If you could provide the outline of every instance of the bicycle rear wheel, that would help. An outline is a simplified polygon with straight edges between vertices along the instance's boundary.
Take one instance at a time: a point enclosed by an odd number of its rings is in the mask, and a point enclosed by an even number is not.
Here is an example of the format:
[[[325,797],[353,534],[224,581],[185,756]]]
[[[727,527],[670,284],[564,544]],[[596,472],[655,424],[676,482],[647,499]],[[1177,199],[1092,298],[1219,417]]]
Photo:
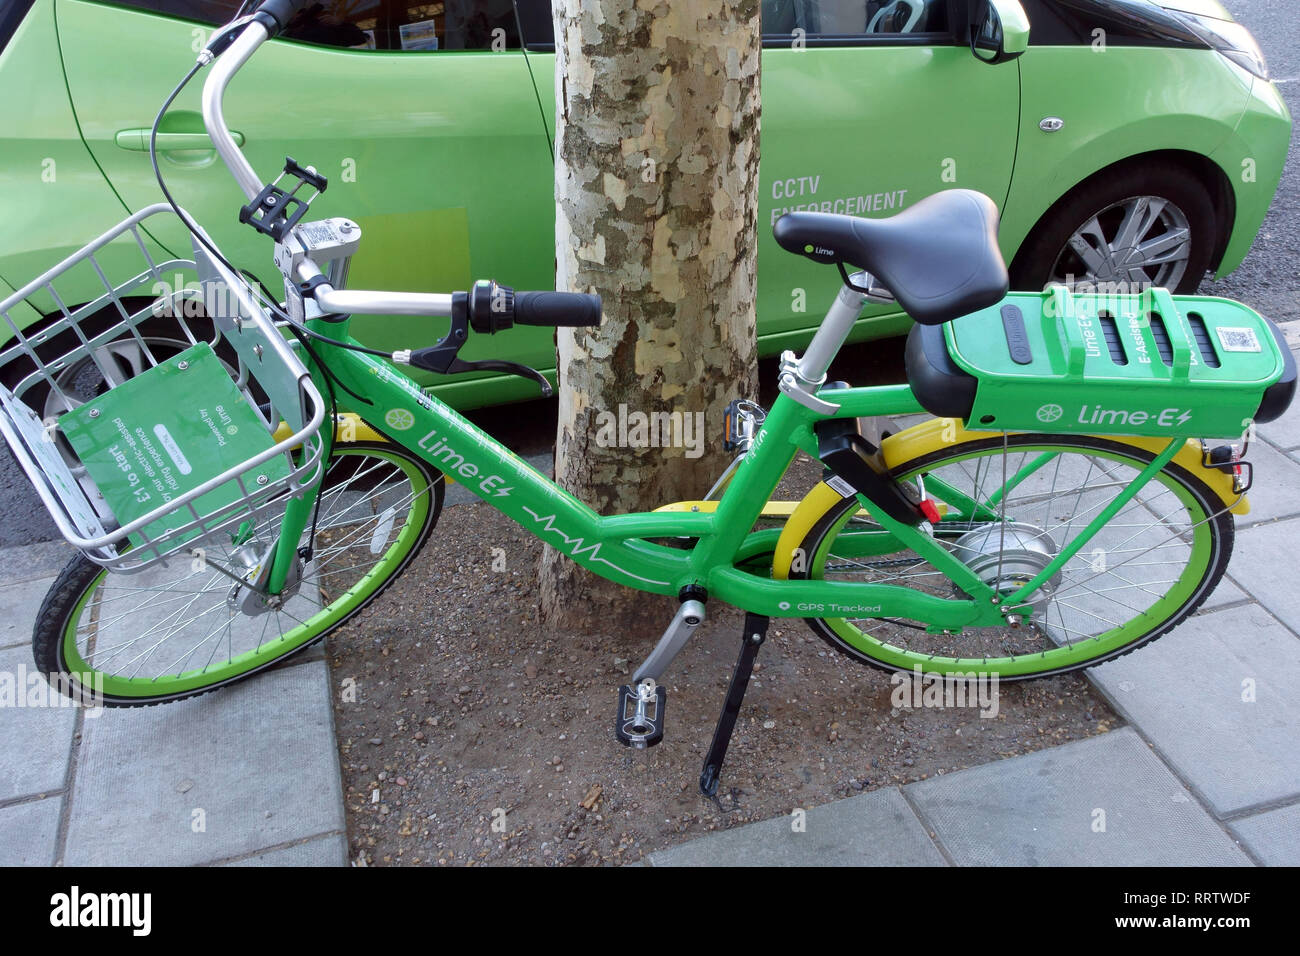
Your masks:
[[[924,622],[880,619],[807,618],[810,628],[837,649],[862,662],[888,670],[954,675],[981,672],[1012,681],[1084,668],[1125,654],[1169,631],[1199,607],[1224,574],[1232,549],[1235,526],[1219,498],[1192,474],[1171,463],[1152,480],[1065,565],[1058,577],[1032,600],[1034,609],[1020,627],[967,628],[956,634],[928,633]],[[1128,444],[1091,436],[1016,434],[1007,437],[1005,462],[1002,437],[962,441],[898,466],[894,475],[905,480],[924,479],[926,491],[947,508],[935,537],[1004,594],[1027,582],[1150,462],[1153,455]],[[964,598],[947,576],[896,541],[861,512],[855,497],[834,502],[813,524],[796,553],[807,557],[790,568],[790,577],[908,586],[944,598]]]
[[[236,566],[263,553],[278,531],[282,511],[272,510],[236,541],[203,541],[204,557],[177,558],[134,575],[113,574],[78,555],[50,587],[32,637],[36,667],[67,695],[115,707],[154,704],[194,695],[246,677],[299,652],[345,622],[385,589],[418,553],[436,523],[443,501],[444,479],[439,472],[398,445],[355,443],[336,446],[323,480],[313,557],[277,607],[262,606],[213,565]]]

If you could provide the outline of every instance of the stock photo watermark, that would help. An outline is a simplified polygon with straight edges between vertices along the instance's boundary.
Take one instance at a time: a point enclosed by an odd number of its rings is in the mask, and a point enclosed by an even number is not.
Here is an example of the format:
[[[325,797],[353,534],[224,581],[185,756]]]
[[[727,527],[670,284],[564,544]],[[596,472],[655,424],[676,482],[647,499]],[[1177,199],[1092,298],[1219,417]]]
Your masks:
[[[102,672],[55,672],[47,674],[20,664],[15,671],[0,670],[0,708],[85,708],[87,717],[99,717],[104,711],[104,676]]]
[[[687,459],[701,458],[705,450],[704,412],[647,412],[631,410],[622,402],[616,411],[602,411],[595,414],[596,444],[603,448],[682,448]]]
[[[898,710],[917,709],[941,709],[977,708],[981,719],[993,719],[999,715],[999,677],[998,673],[976,672],[942,675],[925,673],[918,664],[911,673],[897,672],[891,675],[890,682],[893,689],[890,696],[892,706]]]

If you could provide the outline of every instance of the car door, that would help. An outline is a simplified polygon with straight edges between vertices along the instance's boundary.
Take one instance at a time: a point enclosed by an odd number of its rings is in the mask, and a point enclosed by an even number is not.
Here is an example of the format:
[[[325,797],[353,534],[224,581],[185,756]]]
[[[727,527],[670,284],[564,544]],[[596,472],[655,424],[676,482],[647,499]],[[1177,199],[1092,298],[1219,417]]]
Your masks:
[[[979,190],[1003,206],[1013,171],[1019,113],[1019,71],[1016,62],[988,64],[972,55],[967,40],[968,0],[763,0],[762,106],[759,217],[759,333],[780,343],[779,333],[816,327],[841,281],[835,270],[780,251],[770,230],[784,212],[803,209],[871,217],[893,215],[934,192],[957,187]],[[895,309],[877,308],[867,311],[873,335],[900,331],[909,324]]]
[[[360,223],[364,239],[351,270],[351,287],[444,291],[464,289],[473,278],[490,277],[521,288],[553,288],[552,170],[549,145],[526,62],[521,54],[511,0],[455,0],[446,4],[391,0],[322,0],[291,26],[286,36],[262,49],[235,78],[225,100],[225,115],[257,173],[268,181],[280,172],[288,155],[328,176],[328,190],[311,206],[310,217],[345,215]],[[189,67],[214,25],[233,17],[240,0],[57,0],[60,37],[69,88],[84,139],[125,204],[134,209],[162,199],[146,151],[149,127],[166,95]],[[204,134],[198,111],[203,73],[179,97],[161,122],[160,164],[170,192],[211,234],[227,256],[277,290],[280,282],[270,262],[270,240],[236,221],[244,199]],[[464,355],[508,358],[551,369],[555,364],[551,335],[545,329],[519,329],[497,340],[471,342]],[[357,319],[356,336],[378,347],[420,347],[442,334],[439,326],[422,319]],[[190,246],[180,227],[158,239],[176,250]]]

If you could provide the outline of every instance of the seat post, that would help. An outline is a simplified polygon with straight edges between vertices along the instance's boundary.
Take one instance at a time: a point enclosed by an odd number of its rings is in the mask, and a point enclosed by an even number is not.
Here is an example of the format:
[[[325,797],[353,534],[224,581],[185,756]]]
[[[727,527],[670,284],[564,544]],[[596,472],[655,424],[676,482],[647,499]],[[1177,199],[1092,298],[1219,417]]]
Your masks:
[[[799,363],[797,373],[802,380],[811,385],[820,385],[824,380],[830,365],[849,336],[868,296],[846,285],[841,285],[838,295],[823,320]],[[852,283],[863,288],[869,288],[874,284],[870,276],[862,271],[850,276]]]

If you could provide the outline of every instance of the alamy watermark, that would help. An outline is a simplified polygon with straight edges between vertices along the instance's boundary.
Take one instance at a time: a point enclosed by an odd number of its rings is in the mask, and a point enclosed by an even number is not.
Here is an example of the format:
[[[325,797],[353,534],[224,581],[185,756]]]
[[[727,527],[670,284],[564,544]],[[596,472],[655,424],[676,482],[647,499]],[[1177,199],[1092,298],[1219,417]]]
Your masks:
[[[594,418],[597,428],[596,443],[599,447],[652,448],[679,447],[685,449],[685,458],[700,458],[704,451],[704,412],[655,412],[629,411],[627,404],[619,404],[617,412],[599,411]]]
[[[104,690],[104,675],[100,672],[70,673],[57,672],[49,674],[29,669],[21,663],[15,671],[0,670],[0,708],[44,708],[85,707],[87,717],[98,717],[103,712]]]
[[[897,672],[891,675],[891,705],[899,710],[918,708],[957,708],[978,707],[982,719],[997,718],[999,711],[999,674],[980,672],[941,674],[925,673],[918,664],[911,673]]]

